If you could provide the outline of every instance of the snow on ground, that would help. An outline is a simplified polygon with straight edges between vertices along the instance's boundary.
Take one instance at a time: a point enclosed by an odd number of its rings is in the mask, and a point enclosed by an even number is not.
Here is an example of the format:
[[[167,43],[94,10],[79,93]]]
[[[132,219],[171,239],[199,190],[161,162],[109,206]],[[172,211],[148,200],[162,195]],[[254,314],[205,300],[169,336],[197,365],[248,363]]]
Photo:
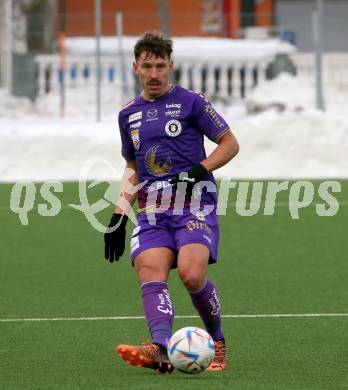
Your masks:
[[[347,95],[330,92],[328,96],[328,110],[325,114],[314,109],[314,91],[290,75],[281,75],[277,79],[260,85],[248,98],[247,104],[256,104],[270,108],[257,114],[251,115],[247,113],[247,105],[239,100],[228,107],[217,103],[216,107],[230,124],[240,143],[241,149],[236,159],[216,172],[218,177],[243,178],[348,178],[348,116],[344,110],[347,99]],[[93,157],[104,159],[109,165],[100,162],[90,169],[86,176],[91,179],[98,178],[118,179],[124,166],[124,161],[120,154],[120,140],[117,123],[117,112],[119,108],[117,91],[103,90],[103,119],[101,123],[95,122],[95,92],[92,85],[87,89],[71,89],[67,91],[68,108],[64,120],[58,117],[59,96],[51,95],[39,100],[35,106],[27,100],[10,97],[0,90],[0,181],[11,182],[19,180],[34,180],[39,181],[51,179],[68,180],[77,180],[86,161]],[[271,107],[275,103],[280,103],[285,109],[279,113],[276,107]],[[207,142],[208,153],[216,146],[212,142]]]

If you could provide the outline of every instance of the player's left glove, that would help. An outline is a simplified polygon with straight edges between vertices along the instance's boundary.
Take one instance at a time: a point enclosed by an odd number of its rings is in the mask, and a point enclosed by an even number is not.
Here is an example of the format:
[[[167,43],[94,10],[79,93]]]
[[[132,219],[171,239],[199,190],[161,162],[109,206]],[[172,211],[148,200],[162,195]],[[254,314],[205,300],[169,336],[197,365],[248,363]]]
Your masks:
[[[114,260],[117,261],[123,255],[125,247],[126,228],[125,230],[128,219],[128,217],[122,214],[116,214],[114,213],[110,221],[108,228],[104,234],[105,253],[105,257],[111,264]]]
[[[173,178],[169,179],[168,183],[169,182],[172,186],[180,182],[188,183],[187,184],[187,188],[188,190],[192,190],[195,184],[201,181],[203,178],[208,172],[206,168],[201,164],[196,164],[186,173],[182,175],[178,175]]]

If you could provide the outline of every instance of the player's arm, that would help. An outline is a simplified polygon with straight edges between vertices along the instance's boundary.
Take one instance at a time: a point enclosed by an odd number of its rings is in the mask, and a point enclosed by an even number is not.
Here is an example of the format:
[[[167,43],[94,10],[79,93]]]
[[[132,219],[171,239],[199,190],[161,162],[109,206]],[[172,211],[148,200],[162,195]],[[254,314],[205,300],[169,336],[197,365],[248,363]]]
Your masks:
[[[207,99],[201,95],[196,95],[192,108],[191,119],[192,124],[211,140],[218,144],[218,145],[208,157],[202,161],[192,166],[184,176],[180,174],[168,181],[172,184],[177,184],[179,181],[188,183],[188,185],[193,186],[200,181],[210,172],[224,165],[234,157],[239,152],[239,146],[235,137],[229,128],[229,126],[225,120],[218,114]]]
[[[114,212],[104,236],[104,248],[105,258],[111,262],[116,261],[123,255],[125,247],[126,230],[126,226],[131,208],[138,196],[137,187],[138,182],[137,167],[135,161],[126,161],[126,166],[122,178],[120,186],[120,194],[117,200]]]
[[[223,166],[231,160],[238,154],[239,150],[239,145],[237,140],[233,134],[230,130],[229,130],[215,140],[218,145],[208,157],[201,162],[201,164],[207,171],[211,172]]]
[[[137,166],[135,161],[126,161],[126,165],[121,181],[120,189],[120,193],[116,203],[116,208],[115,206],[114,214],[125,214],[127,217],[131,208],[135,202],[138,196],[138,192],[136,188],[139,182],[137,172]]]
[[[204,178],[205,175],[209,172],[211,172],[221,167],[231,160],[232,158],[236,156],[239,151],[239,146],[238,142],[232,132],[229,129],[221,135],[221,136],[214,140],[218,145],[208,157],[199,163],[192,166],[185,176],[178,175],[168,181],[172,184],[176,184],[180,181],[187,182],[189,186],[193,186]]]

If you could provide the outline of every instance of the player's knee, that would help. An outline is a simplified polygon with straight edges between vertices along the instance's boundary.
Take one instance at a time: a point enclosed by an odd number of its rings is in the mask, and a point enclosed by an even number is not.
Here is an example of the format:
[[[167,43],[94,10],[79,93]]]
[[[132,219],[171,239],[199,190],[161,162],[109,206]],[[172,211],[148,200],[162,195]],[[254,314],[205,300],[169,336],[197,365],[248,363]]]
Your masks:
[[[200,289],[204,283],[205,279],[202,275],[195,273],[191,272],[187,272],[185,273],[179,273],[179,275],[182,281],[186,288],[190,291],[196,291]]]
[[[165,271],[162,270],[151,266],[146,264],[141,266],[137,268],[137,271],[138,277],[141,283],[152,280],[165,281],[166,279],[166,275]]]

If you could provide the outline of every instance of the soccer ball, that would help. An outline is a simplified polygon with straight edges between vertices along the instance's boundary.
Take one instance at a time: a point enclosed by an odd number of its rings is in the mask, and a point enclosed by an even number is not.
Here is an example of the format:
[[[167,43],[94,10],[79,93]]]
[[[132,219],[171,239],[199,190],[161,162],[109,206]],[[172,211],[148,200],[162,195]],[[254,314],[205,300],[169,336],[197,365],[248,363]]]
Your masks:
[[[168,343],[168,356],[174,367],[180,371],[191,374],[198,373],[205,370],[213,360],[215,353],[215,349],[213,340],[209,334],[204,330],[197,327],[186,327],[180,329],[173,334]]]

